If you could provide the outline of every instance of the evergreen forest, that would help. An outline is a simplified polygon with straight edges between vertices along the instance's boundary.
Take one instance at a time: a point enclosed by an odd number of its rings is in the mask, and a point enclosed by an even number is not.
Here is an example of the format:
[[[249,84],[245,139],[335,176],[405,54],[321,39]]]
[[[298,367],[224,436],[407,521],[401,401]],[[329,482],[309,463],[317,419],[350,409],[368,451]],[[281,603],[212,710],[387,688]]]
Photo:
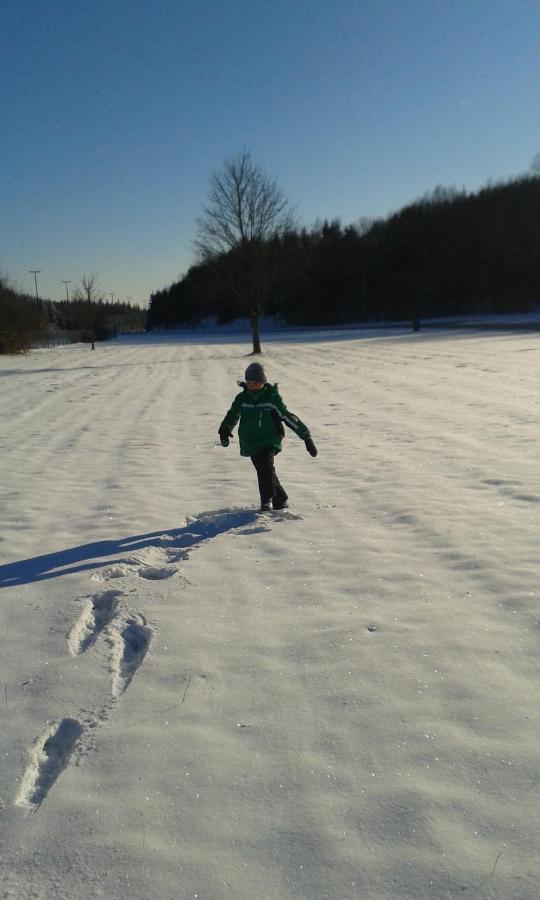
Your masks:
[[[476,193],[440,188],[384,219],[343,226],[339,221],[318,223],[310,229],[293,229],[268,243],[266,250],[271,288],[265,314],[276,316],[283,324],[311,326],[369,322],[410,321],[417,324],[422,318],[529,312],[540,305],[540,176],[532,175],[485,187]],[[245,314],[220,276],[223,260],[218,254],[195,265],[177,282],[150,297],[147,329],[196,325],[211,316],[221,325]]]

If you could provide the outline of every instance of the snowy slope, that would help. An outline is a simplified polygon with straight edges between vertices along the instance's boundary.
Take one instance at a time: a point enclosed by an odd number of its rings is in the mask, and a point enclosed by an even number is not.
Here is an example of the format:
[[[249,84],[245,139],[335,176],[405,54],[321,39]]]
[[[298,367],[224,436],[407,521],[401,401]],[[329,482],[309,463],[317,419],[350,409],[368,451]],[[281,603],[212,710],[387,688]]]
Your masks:
[[[537,335],[470,333],[385,336],[355,334],[277,335],[265,345],[264,364],[290,407],[310,426],[320,452],[314,460],[291,431],[276,465],[291,498],[290,511],[260,517],[254,468],[239,456],[236,440],[224,451],[215,434],[249,358],[244,337],[140,338],[87,348],[80,345],[0,359],[1,484],[0,599],[2,650],[0,658],[0,898],[38,898],[254,898],[258,900],[471,897],[529,900],[538,896],[538,731],[537,602],[540,499],[538,398],[540,345]]]

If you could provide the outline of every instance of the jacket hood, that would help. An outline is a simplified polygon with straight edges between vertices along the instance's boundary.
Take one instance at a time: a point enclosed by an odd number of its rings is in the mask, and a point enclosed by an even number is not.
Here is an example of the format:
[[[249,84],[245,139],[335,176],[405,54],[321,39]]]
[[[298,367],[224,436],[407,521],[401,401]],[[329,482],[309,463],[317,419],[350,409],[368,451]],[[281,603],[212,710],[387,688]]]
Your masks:
[[[246,382],[242,380],[238,380],[237,385],[245,390],[247,390],[247,384]],[[277,382],[275,385],[271,385],[269,382],[265,382],[263,386],[260,390],[263,390],[269,387],[277,387]]]

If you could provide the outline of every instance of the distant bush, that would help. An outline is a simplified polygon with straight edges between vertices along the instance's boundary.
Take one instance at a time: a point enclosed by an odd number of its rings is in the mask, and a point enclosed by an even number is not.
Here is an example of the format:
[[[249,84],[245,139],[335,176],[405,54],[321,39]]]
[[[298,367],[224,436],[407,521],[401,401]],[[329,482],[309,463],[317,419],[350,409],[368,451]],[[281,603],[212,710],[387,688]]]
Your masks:
[[[22,353],[28,351],[31,345],[33,335],[46,327],[48,319],[46,311],[42,305],[27,295],[17,292],[8,282],[6,278],[0,276],[0,353],[7,354]]]

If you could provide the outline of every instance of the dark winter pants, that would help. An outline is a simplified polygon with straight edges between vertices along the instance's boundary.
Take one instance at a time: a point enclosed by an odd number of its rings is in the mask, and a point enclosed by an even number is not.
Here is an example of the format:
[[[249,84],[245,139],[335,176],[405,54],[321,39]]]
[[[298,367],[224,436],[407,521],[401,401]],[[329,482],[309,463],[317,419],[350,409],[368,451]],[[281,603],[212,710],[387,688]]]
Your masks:
[[[280,483],[274,468],[274,460],[275,452],[273,448],[264,448],[251,457],[252,462],[256,469],[257,473],[261,502],[265,503],[273,500],[276,505],[281,506],[289,497]]]

